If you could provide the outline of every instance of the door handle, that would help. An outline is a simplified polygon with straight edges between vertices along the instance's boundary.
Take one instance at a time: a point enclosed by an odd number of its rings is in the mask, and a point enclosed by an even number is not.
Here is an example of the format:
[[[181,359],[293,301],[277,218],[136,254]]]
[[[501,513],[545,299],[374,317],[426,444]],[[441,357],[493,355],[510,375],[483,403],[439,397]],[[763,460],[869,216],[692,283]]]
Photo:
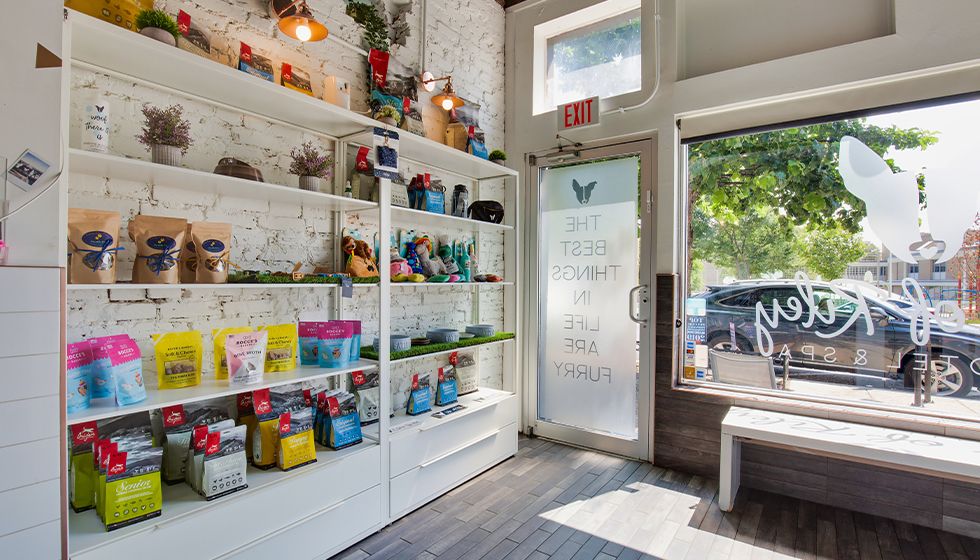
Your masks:
[[[646,326],[649,319],[646,315],[648,309],[649,299],[648,285],[638,285],[630,289],[628,305],[630,319],[636,323]],[[636,294],[639,294],[639,305],[636,305],[637,301]]]

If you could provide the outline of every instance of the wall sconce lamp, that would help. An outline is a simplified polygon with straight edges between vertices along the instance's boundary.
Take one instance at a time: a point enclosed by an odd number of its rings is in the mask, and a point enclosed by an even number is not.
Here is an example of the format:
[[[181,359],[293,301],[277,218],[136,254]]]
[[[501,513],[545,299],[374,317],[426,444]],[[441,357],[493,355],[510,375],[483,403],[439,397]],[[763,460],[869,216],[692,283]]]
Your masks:
[[[425,71],[421,77],[421,82],[425,90],[429,92],[433,92],[436,82],[445,80],[446,84],[441,92],[432,98],[432,102],[436,105],[447,111],[463,106],[465,104],[463,100],[457,96],[451,82],[452,76],[447,76],[435,78],[431,72]]]
[[[279,19],[278,24],[279,29],[288,36],[303,42],[312,41],[319,41],[325,39],[329,33],[327,28],[315,19],[307,4],[306,0],[269,0],[269,13]]]

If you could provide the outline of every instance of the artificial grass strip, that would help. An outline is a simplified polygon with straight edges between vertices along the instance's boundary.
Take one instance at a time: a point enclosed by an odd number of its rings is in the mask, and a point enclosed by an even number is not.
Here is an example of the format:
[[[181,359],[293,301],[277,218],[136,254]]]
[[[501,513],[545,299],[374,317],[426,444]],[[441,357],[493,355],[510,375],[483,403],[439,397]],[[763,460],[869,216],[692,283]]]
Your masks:
[[[420,346],[413,346],[408,350],[391,352],[390,360],[396,360],[429,354],[448,351],[481,345],[514,338],[516,334],[509,332],[501,332],[489,337],[477,337],[456,342],[437,343]],[[372,346],[366,346],[361,348],[361,357],[374,360],[379,360],[379,355]]]
[[[328,277],[313,275],[308,275],[298,280],[294,280],[291,275],[277,275],[269,273],[253,274],[239,274],[230,274],[228,280],[228,284],[245,283],[268,284],[340,284],[342,278],[336,277]],[[380,277],[352,277],[352,284],[375,284],[380,281]]]

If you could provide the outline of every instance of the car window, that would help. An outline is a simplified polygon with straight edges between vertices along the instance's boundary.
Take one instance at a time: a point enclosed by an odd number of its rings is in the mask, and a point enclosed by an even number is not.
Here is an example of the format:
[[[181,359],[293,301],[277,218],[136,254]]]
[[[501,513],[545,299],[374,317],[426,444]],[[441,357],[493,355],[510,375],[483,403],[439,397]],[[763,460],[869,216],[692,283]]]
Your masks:
[[[829,315],[829,310],[833,310],[835,318],[840,317],[847,317],[851,315],[856,311],[857,307],[856,303],[848,299],[835,294],[830,290],[817,288],[814,292],[814,298],[817,303],[817,307],[823,315]]]
[[[783,287],[779,288],[773,288],[762,290],[759,296],[759,299],[767,309],[771,309],[774,301],[778,300],[781,307],[785,307],[787,300],[793,296],[800,300],[799,291],[794,287]]]
[[[758,300],[758,290],[747,290],[719,301],[723,305],[733,307],[754,308],[756,303]]]

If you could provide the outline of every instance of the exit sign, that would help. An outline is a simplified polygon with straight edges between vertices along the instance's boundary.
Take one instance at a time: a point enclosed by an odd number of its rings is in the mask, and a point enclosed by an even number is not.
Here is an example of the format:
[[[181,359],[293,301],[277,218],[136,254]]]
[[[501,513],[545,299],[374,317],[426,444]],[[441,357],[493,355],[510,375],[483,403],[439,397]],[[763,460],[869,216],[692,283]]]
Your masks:
[[[561,105],[557,109],[559,131],[595,125],[599,123],[599,96],[590,98]]]

